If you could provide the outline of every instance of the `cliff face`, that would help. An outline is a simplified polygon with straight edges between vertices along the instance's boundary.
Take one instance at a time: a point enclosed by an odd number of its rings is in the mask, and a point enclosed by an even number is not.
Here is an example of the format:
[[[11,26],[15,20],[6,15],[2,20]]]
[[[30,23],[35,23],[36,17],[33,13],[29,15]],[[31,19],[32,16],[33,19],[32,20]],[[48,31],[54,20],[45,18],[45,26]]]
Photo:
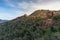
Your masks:
[[[57,22],[58,23],[56,19],[56,21],[52,19],[54,16],[60,15],[60,11],[56,11],[44,10],[38,10],[34,12],[29,16],[34,16],[38,18],[44,19],[43,24],[45,26],[51,26]],[[60,21],[59,19],[60,19],[60,17],[55,17],[58,18],[59,18],[58,20]]]
[[[60,15],[60,11],[55,11],[43,10],[38,10],[34,12],[30,15],[33,16],[38,16],[36,15],[41,16],[49,18],[48,17],[50,18],[55,15]]]

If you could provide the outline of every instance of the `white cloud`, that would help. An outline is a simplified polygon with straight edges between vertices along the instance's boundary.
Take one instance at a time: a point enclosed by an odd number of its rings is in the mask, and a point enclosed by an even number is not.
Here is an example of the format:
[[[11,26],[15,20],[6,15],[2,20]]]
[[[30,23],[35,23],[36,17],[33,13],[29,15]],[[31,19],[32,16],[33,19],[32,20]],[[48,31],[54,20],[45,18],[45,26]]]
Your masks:
[[[37,1],[39,2],[35,3],[31,1],[29,3],[25,2],[19,3],[18,4],[19,7],[24,9],[25,11],[22,12],[29,14],[36,10],[40,9],[53,10],[60,10],[60,4],[59,6],[60,2],[59,0],[57,1],[58,0],[54,0],[56,1],[52,0],[47,1],[49,0],[45,0],[45,3],[44,1],[41,3],[39,3],[40,0]]]
[[[20,13],[20,14],[24,14],[25,13],[29,14],[32,13],[34,11],[39,9],[59,10],[60,9],[60,5],[59,4],[60,4],[60,0],[35,0],[35,3],[34,0],[32,1],[32,0],[27,0],[30,1],[29,3],[25,1],[22,2],[18,2],[17,3],[15,2],[15,5],[14,2],[11,1],[11,0],[6,0],[7,3],[11,6],[16,8],[18,12],[15,12],[19,14]],[[24,9],[21,11],[21,9]],[[17,6],[16,5],[17,5]],[[18,9],[17,8],[18,8]],[[19,9],[20,9],[20,10]]]
[[[24,14],[30,14],[36,10],[42,9],[51,10],[60,10],[60,6],[59,3],[60,5],[60,0],[35,0],[35,2],[31,0],[29,1],[31,2],[22,1],[24,2],[13,2],[10,0],[6,0],[6,3],[12,7],[14,7],[16,11],[17,16],[20,16]]]

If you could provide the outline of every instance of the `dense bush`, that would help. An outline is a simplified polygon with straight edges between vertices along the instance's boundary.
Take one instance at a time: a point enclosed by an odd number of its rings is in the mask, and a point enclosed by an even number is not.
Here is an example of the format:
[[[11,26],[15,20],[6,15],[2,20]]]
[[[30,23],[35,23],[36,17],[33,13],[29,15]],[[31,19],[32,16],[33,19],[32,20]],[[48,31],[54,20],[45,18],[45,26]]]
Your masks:
[[[52,18],[55,20],[60,20],[60,15],[54,15]]]
[[[41,19],[39,15],[39,18],[38,15],[34,16],[30,16],[32,15],[28,16],[24,15],[24,16],[18,18],[10,21],[11,22],[5,22],[7,23],[0,24],[0,40],[60,40],[60,24],[55,24],[55,22],[54,23],[54,25],[45,26],[44,24],[47,23],[45,21],[49,19],[44,20],[46,19]],[[51,21],[57,21],[60,19],[60,15],[55,15],[57,16],[54,16],[50,19],[54,19]],[[53,24],[53,22],[49,22],[48,20],[48,22]]]

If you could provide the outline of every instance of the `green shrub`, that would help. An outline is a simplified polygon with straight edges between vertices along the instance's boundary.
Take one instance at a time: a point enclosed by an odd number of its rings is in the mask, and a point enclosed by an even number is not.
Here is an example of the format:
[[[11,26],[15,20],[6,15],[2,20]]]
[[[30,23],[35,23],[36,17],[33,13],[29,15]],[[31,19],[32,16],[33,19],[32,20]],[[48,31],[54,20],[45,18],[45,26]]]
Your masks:
[[[59,20],[60,19],[60,15],[55,15],[51,18],[53,18],[53,20]]]

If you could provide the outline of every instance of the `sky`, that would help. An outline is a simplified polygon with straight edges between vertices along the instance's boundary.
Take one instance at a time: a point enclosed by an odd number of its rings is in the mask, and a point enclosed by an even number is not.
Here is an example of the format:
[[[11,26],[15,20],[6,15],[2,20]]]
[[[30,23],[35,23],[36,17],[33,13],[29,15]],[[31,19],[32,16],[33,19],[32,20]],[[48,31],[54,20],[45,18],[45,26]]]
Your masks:
[[[36,10],[42,10],[40,9],[49,10],[60,10],[60,0],[0,0],[0,19],[9,20],[11,20],[15,18],[23,15],[26,14],[30,15],[32,13]]]

